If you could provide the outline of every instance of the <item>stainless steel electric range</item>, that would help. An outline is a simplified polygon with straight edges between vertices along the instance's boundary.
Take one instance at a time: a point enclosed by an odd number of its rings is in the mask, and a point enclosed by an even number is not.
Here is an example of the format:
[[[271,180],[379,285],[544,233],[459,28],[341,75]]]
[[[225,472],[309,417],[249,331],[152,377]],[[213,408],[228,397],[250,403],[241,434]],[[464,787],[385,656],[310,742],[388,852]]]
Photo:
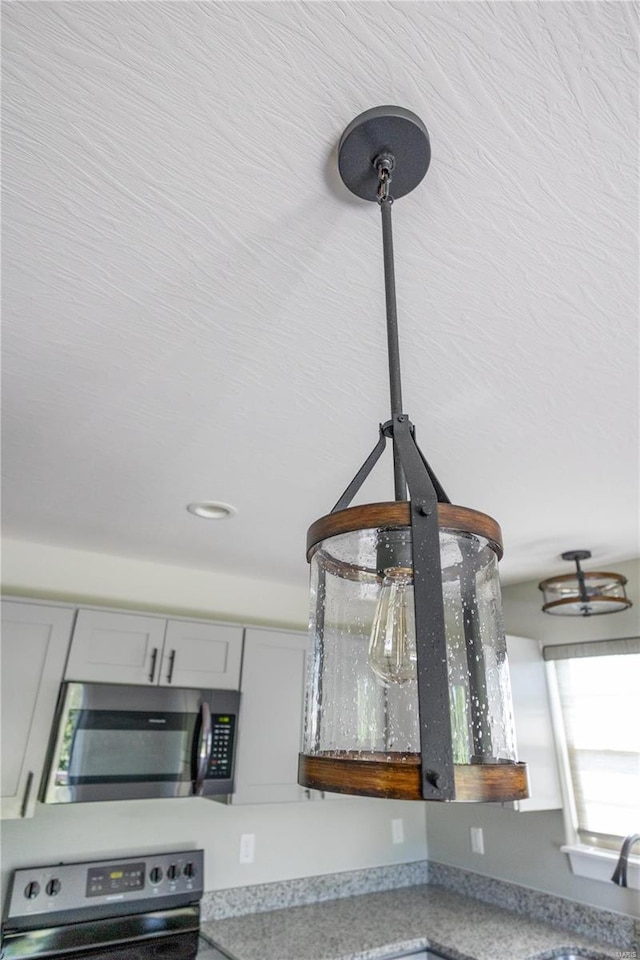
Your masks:
[[[200,919],[200,901],[203,891],[203,850],[188,851],[20,869],[14,872],[3,923],[0,956],[3,960],[33,958],[53,960],[194,960],[197,954]]]

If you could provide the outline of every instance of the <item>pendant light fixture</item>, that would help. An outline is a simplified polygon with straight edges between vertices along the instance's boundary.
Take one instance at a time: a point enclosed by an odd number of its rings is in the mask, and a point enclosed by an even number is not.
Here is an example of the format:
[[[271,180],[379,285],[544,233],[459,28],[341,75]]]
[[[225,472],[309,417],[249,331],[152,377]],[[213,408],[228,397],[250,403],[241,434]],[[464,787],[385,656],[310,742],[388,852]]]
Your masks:
[[[516,761],[510,691],[497,564],[502,554],[501,528],[490,516],[452,504],[416,443],[415,429],[402,403],[391,218],[392,201],[409,193],[422,181],[431,160],[428,131],[418,116],[400,107],[384,106],[365,111],[346,128],[338,148],[339,172],[347,188],[360,198],[378,203],[381,211],[391,406],[391,418],[379,427],[378,442],[331,512],[310,525],[306,555],[311,567],[311,657],[303,750],[299,759],[299,783],[310,788],[350,794],[420,800],[508,801],[528,797],[526,765]],[[391,439],[393,448],[395,501],[349,506]]]
[[[545,579],[538,585],[544,596],[543,612],[555,615],[568,616],[590,616],[617,612],[630,608],[633,603],[627,598],[625,586],[628,580],[620,574],[609,572],[583,571],[581,567],[581,561],[591,558],[591,552],[587,550],[572,550],[561,554],[562,560],[575,562],[577,572]]]

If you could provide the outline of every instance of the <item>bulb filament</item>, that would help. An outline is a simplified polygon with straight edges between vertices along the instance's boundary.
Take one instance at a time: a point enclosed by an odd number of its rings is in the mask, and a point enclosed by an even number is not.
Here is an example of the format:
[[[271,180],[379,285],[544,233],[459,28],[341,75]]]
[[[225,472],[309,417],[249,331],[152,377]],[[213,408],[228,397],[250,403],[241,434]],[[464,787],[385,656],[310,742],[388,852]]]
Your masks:
[[[379,680],[386,685],[401,685],[416,679],[417,673],[413,571],[411,567],[393,567],[386,568],[371,633],[368,658],[369,666]]]

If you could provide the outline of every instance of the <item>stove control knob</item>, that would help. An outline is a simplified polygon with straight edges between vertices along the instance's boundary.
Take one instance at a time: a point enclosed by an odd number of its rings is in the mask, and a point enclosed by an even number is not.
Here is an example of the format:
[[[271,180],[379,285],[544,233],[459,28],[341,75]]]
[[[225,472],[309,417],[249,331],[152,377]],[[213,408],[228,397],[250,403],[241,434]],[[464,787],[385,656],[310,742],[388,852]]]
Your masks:
[[[173,864],[168,867],[167,871],[167,875],[168,879],[173,881],[176,877],[178,872],[176,865]]]
[[[196,875],[197,871],[195,864],[191,862],[187,862],[183,868],[183,875],[188,878],[192,878]]]
[[[25,898],[29,899],[33,899],[37,897],[40,891],[40,886],[37,881],[29,882],[25,888],[24,893]]]
[[[162,879],[163,874],[161,868],[156,866],[152,868],[149,874],[150,879],[152,884],[157,885]]]
[[[46,892],[49,897],[57,896],[60,891],[61,887],[61,883],[57,878],[53,878],[47,883],[46,888]]]

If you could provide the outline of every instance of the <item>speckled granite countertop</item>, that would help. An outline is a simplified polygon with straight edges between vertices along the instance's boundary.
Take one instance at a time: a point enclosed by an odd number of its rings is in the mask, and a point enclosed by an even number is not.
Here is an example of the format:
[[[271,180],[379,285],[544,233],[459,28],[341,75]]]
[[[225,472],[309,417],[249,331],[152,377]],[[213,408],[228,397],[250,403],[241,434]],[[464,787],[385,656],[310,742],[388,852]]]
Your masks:
[[[621,951],[573,933],[432,885],[421,885],[202,923],[202,934],[234,960],[388,960],[408,951],[433,947],[457,960],[547,960],[569,950],[575,955],[602,960],[622,957]]]

